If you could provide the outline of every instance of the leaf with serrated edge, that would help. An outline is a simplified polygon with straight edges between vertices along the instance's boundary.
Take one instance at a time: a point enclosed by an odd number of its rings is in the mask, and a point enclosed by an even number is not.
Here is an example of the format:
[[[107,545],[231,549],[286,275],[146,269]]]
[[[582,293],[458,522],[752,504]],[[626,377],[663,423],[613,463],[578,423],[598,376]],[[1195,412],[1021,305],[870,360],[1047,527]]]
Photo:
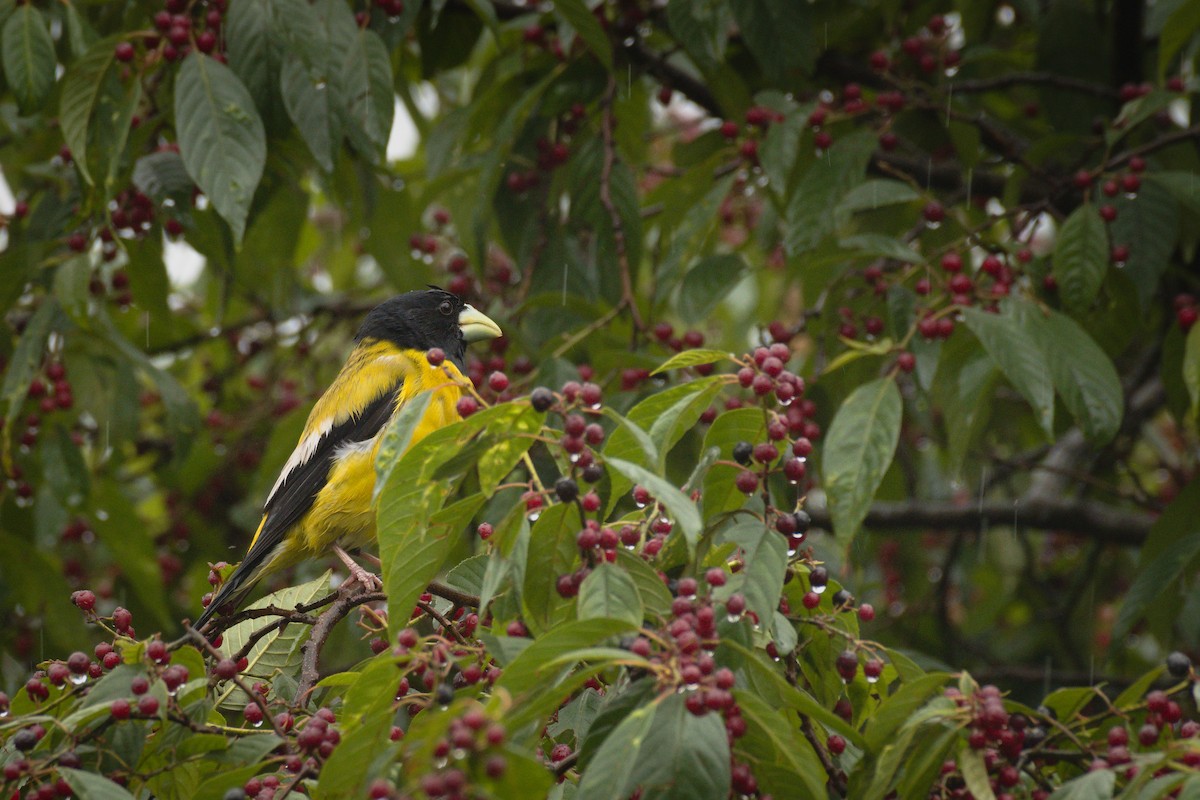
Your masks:
[[[1088,308],[1096,298],[1109,263],[1108,238],[1104,223],[1093,206],[1086,204],[1073,211],[1058,233],[1053,259],[1053,271],[1059,287],[1060,295],[1069,307],[1080,310]]]
[[[1015,305],[1004,303],[998,315],[971,308],[963,309],[964,322],[980,341],[989,355],[1011,383],[1030,403],[1041,426],[1049,435],[1053,435],[1054,397],[1054,386],[1046,367],[1044,354],[1034,334],[1024,325]]]
[[[242,672],[243,677],[257,681],[269,682],[276,673],[298,674],[301,658],[300,647],[307,639],[311,629],[305,625],[289,625],[281,631],[273,631],[255,643],[247,656],[248,665]],[[284,609],[291,609],[309,603],[330,593],[331,571],[327,570],[323,575],[309,582],[275,592],[247,606],[251,609],[273,606]],[[268,624],[271,620],[247,619],[225,631],[220,649],[223,655],[231,657],[243,648],[253,633]],[[249,700],[233,682],[228,682],[216,695],[217,707],[234,709],[244,706]]]
[[[181,155],[190,174],[224,220],[230,225],[236,243],[240,243],[253,196],[261,178],[266,158],[265,132],[252,98],[235,74],[227,66],[194,51],[184,60],[175,83],[175,115]]]
[[[1119,377],[1112,361],[1079,324],[1066,315],[1051,311],[1048,317],[1033,324],[1035,334],[1039,337],[1053,383],[1067,408],[1076,419],[1088,439],[1100,444],[1110,441],[1119,428],[1124,413],[1124,399]]]

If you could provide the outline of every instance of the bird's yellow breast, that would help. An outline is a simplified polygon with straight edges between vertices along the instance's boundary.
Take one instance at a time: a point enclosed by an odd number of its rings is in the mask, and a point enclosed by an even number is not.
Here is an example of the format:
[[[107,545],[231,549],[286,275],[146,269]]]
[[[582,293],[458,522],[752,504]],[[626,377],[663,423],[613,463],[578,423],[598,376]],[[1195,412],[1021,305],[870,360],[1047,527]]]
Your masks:
[[[311,509],[297,524],[298,536],[288,537],[295,551],[284,556],[288,560],[326,552],[334,543],[350,550],[373,542],[376,534],[375,509],[372,503],[376,476],[375,459],[384,435],[390,426],[390,422],[372,439],[344,448],[336,457],[325,485],[318,494]],[[373,353],[374,358],[392,360],[403,381],[392,415],[393,420],[404,405],[421,392],[432,391],[431,401],[412,437],[409,447],[434,431],[460,419],[456,406],[462,392],[456,381],[465,380],[459,370],[449,361],[436,369],[429,365],[424,353],[413,350],[400,350],[392,347]]]

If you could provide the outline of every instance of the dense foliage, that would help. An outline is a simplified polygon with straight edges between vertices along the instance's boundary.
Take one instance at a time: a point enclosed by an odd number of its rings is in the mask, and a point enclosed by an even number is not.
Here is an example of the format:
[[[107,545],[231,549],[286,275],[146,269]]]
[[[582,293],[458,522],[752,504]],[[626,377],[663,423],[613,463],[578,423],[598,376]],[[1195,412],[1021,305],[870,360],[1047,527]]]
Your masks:
[[[871,0],[556,0],[551,6],[483,0],[180,0],[94,3],[0,0],[0,164],[13,198],[0,197],[4,484],[0,501],[0,756],[6,797],[465,797],[1200,798],[1200,723],[1190,654],[1200,653],[1200,484],[1195,480],[1200,373],[1198,286],[1200,5],[1188,0],[879,2]],[[319,563],[279,578],[270,596],[228,619],[211,642],[185,625],[241,552],[312,404],[339,367],[358,319],[379,299],[432,282],[465,296],[502,324],[507,336],[473,355],[462,421],[409,447],[420,401],[391,425],[377,466],[382,593],[355,592]],[[398,109],[412,122],[415,153],[388,147]],[[184,242],[204,257],[197,275],[181,269]]]

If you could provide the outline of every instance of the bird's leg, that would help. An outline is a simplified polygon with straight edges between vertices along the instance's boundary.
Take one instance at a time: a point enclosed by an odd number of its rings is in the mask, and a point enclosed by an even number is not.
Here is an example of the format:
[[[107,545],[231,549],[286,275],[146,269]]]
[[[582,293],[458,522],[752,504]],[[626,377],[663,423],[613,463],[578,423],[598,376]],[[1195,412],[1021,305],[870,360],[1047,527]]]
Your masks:
[[[380,591],[383,587],[381,579],[363,568],[343,549],[335,544],[332,549],[348,568],[351,575],[351,583],[356,582],[363,586],[368,591]]]

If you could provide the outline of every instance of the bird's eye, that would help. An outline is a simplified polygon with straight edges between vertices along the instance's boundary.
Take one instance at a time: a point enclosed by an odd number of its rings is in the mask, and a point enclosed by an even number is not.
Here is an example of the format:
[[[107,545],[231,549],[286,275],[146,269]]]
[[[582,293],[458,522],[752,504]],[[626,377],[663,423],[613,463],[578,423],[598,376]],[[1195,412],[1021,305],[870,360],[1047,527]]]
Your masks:
[[[447,300],[442,302],[439,307],[440,313],[444,315],[451,315],[453,311],[453,307],[451,302]]]

